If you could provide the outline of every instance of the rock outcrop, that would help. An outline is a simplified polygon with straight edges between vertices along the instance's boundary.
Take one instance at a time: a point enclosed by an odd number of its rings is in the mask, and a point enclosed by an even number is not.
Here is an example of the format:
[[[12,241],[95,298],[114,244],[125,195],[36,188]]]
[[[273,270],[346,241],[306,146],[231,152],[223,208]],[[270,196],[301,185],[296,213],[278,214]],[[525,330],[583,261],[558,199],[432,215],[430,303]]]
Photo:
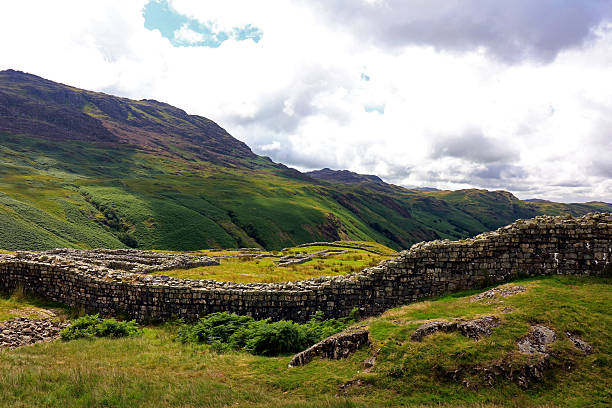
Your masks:
[[[547,349],[548,345],[552,343],[556,340],[556,334],[554,330],[545,326],[540,325],[532,326],[530,334],[517,342],[517,346],[520,352],[527,354],[533,355],[538,353],[543,355],[548,356]]]
[[[581,351],[586,355],[591,354],[593,351],[593,347],[583,340],[576,334],[568,332],[566,332],[566,335],[570,341],[574,344],[575,347]]]
[[[294,356],[289,363],[289,367],[293,367],[302,366],[307,364],[317,357],[337,360],[347,358],[350,354],[359,349],[362,345],[369,344],[369,329],[362,327],[352,329],[348,331],[342,332],[327,338]]]
[[[501,320],[497,317],[492,315],[466,321],[454,321],[450,322],[446,321],[432,321],[419,326],[411,336],[411,341],[422,341],[424,337],[439,332],[443,332],[447,333],[452,332],[457,332],[476,341],[484,337],[490,336],[494,328],[499,327]]]
[[[472,297],[472,301],[476,301],[484,299],[488,299],[491,300],[496,299],[500,297],[505,297],[514,295],[526,291],[526,287],[519,285],[517,286],[507,286],[495,288],[489,290],[479,294]]]

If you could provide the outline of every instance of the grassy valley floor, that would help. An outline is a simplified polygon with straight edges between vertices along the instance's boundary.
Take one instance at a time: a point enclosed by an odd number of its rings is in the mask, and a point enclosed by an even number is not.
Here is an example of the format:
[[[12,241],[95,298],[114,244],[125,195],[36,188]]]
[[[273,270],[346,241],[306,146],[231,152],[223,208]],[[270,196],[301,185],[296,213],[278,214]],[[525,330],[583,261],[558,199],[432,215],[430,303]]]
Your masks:
[[[360,322],[369,326],[373,343],[371,349],[364,347],[348,359],[339,361],[316,360],[303,367],[287,369],[290,357],[260,357],[240,352],[216,353],[208,347],[175,342],[176,324],[146,327],[142,336],[133,338],[60,341],[0,351],[0,407],[100,407],[104,406],[123,407],[223,407],[227,406],[286,407],[311,407],[444,406],[608,406],[612,401],[612,318],[610,311],[612,300],[611,279],[556,276],[519,281],[528,290],[512,296],[474,301],[473,295],[481,291],[466,292],[393,309],[380,316]],[[536,323],[553,328],[557,333],[557,341],[552,344],[552,368],[546,372],[543,381],[526,390],[507,380],[500,380],[493,386],[468,387],[438,375],[441,371],[455,367],[485,364],[516,353],[516,341],[529,333],[529,326]],[[421,342],[410,341],[410,334],[420,325],[432,319],[472,318],[492,314],[501,318],[501,326],[493,330],[491,336],[475,341],[455,333],[440,333],[428,336]],[[0,321],[32,309],[58,306],[17,296],[0,298]],[[593,354],[583,356],[564,335],[566,331],[577,333],[594,348]],[[379,349],[377,362],[370,374],[364,372],[363,361]],[[356,380],[355,385],[341,390],[340,385]]]

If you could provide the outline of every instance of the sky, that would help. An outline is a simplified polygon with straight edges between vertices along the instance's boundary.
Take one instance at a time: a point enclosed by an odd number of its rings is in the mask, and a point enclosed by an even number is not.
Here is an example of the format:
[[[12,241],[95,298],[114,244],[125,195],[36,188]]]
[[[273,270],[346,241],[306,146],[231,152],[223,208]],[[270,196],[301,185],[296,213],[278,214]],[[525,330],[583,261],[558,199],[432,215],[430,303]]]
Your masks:
[[[53,1],[3,0],[0,5],[0,69],[17,69],[74,86],[136,99],[157,99],[215,121],[258,153],[303,171],[327,167],[377,175],[387,182],[409,187],[433,187],[441,189],[481,188],[510,191],[522,199],[537,198],[563,202],[612,201],[612,0],[104,0]]]

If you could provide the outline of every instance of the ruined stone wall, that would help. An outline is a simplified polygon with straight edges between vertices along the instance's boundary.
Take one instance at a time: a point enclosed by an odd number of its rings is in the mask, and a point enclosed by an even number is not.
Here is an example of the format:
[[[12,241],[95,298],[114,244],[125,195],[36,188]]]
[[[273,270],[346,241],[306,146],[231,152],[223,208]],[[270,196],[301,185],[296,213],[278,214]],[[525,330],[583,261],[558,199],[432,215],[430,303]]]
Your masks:
[[[0,288],[11,290],[21,286],[28,292],[70,305],[110,315],[122,314],[140,321],[152,321],[179,318],[190,320],[218,311],[230,311],[259,318],[305,320],[318,309],[330,317],[346,316],[354,307],[360,308],[364,316],[378,314],[391,307],[433,296],[503,282],[517,277],[556,274],[599,275],[612,268],[612,214],[590,214],[580,218],[540,217],[530,220],[520,220],[499,230],[461,241],[436,241],[417,244],[393,259],[351,275],[319,278],[299,282],[256,284],[240,284],[207,280],[186,280],[167,277],[132,274],[47,256],[27,259],[8,257],[0,261]]]

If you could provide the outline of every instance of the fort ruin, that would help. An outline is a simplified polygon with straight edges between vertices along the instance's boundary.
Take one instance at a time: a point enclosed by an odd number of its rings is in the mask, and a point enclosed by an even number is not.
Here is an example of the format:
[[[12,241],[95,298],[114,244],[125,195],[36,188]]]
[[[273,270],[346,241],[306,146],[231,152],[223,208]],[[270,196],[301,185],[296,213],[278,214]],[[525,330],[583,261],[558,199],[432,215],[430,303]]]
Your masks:
[[[358,308],[363,316],[378,314],[392,307],[461,290],[484,287],[520,277],[558,274],[569,275],[600,275],[610,272],[612,253],[612,213],[592,213],[579,218],[542,216],[527,220],[519,220],[508,226],[461,241],[435,241],[416,244],[393,259],[351,275],[323,277],[297,282],[242,284],[209,280],[192,280],[133,273],[113,269],[117,260],[95,262],[108,256],[109,251],[98,251],[99,258],[86,251],[70,250],[75,256],[67,256],[65,251],[49,251],[45,253],[26,252],[0,258],[0,288],[7,290],[22,288],[26,292],[74,307],[80,307],[107,315],[123,315],[141,322],[164,321],[179,318],[191,321],[214,312],[228,311],[257,318],[286,319],[304,321],[317,311],[323,311],[326,317],[340,317],[348,315],[353,308]],[[139,256],[130,257],[130,250],[119,250],[122,262],[133,265]],[[184,257],[183,262],[212,262],[205,259],[195,260]],[[151,265],[152,254],[139,265]],[[132,270],[142,271],[145,266],[133,266]]]

